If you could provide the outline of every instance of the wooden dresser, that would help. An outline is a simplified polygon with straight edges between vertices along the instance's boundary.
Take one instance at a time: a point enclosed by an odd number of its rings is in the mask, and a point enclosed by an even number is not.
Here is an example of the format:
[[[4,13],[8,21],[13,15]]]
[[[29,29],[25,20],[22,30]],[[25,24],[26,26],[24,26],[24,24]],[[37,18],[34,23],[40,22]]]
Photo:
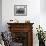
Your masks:
[[[12,37],[13,41],[20,43],[24,43],[23,44],[22,46],[33,46],[33,30],[31,29],[33,29],[32,25],[34,24],[32,23],[6,23],[10,26],[8,27],[10,32],[12,33]]]

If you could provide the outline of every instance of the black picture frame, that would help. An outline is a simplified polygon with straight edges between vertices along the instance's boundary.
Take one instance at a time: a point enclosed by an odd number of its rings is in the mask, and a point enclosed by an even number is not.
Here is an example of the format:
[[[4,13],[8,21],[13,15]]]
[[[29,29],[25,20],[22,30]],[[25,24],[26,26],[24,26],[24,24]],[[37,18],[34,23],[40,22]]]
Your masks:
[[[14,5],[14,16],[27,16],[27,5]]]

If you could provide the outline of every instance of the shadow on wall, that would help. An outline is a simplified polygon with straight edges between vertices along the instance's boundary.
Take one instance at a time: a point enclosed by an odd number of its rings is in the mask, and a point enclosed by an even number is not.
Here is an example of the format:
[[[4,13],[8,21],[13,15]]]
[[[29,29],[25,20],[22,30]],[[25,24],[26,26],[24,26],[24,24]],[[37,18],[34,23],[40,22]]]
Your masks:
[[[41,13],[46,14],[46,0],[40,0],[40,9]]]
[[[2,31],[2,0],[0,0],[0,31]]]

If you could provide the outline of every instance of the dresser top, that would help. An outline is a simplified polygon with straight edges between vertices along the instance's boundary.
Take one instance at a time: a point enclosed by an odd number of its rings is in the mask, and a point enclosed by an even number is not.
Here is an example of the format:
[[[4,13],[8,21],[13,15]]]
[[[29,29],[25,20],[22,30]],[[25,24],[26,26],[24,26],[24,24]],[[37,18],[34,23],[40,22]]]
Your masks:
[[[6,23],[9,25],[23,25],[28,24],[33,25],[35,23]]]

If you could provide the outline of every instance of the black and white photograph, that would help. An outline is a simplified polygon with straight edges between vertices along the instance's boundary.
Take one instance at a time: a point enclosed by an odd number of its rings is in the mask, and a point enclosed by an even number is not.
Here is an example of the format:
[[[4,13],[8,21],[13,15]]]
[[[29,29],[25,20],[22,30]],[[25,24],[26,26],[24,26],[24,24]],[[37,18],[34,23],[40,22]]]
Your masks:
[[[27,16],[27,5],[14,5],[14,16]]]

